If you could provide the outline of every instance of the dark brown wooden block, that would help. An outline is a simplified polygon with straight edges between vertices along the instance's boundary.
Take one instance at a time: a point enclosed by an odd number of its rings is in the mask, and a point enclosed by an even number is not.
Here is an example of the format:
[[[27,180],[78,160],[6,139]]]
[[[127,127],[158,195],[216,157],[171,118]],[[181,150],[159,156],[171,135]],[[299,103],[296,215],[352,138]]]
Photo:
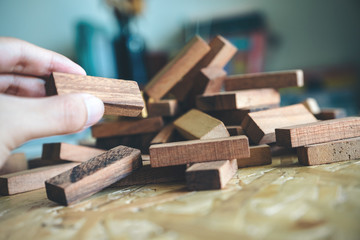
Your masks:
[[[176,99],[164,99],[155,101],[151,99],[149,99],[147,106],[148,112],[148,116],[151,117],[163,116],[168,117],[174,116],[178,114],[179,110],[179,108],[178,103]]]
[[[134,81],[127,81],[123,80],[79,75],[53,72],[50,79],[46,84],[46,92],[48,96],[59,94],[59,95],[71,93],[89,93],[99,98],[104,102],[105,108],[105,114],[112,115],[130,116],[134,117],[139,115],[144,107],[144,103],[138,84]]]
[[[142,166],[142,163],[140,150],[135,149],[124,146],[118,146],[83,163],[46,181],[46,192],[49,199],[63,205],[68,205],[76,202],[88,197],[127,176]]]
[[[159,144],[163,143],[174,142],[183,140],[183,139],[178,132],[177,132],[173,123],[171,123],[166,126],[151,140],[151,144]]]
[[[0,169],[0,175],[13,173],[25,170],[28,168],[28,163],[26,157],[24,153],[13,153],[7,158],[4,164]]]
[[[250,149],[250,157],[248,158],[237,159],[237,163],[239,168],[256,166],[267,165],[272,163],[271,151],[269,145],[260,145],[258,146],[251,146]]]
[[[339,108],[334,108],[330,109],[330,108],[328,109],[321,109],[319,113],[315,115],[317,119],[322,120],[329,120],[334,119],[343,118],[347,116],[346,111],[345,109]]]
[[[226,126],[227,131],[229,132],[230,136],[234,136],[245,135],[245,132],[243,130],[241,126]]]

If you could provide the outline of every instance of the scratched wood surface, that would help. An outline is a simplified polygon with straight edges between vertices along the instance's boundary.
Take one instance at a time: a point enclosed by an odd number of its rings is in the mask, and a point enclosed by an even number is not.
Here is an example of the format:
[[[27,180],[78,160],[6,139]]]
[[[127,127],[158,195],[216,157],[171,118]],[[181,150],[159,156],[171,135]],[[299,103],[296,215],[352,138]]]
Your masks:
[[[163,184],[113,188],[106,189],[86,200],[71,207],[60,206],[47,199],[45,191],[41,190],[10,196],[0,197],[0,239],[166,239],[358,239],[360,232],[359,224],[360,216],[360,160],[349,161],[310,167],[300,166],[295,157],[273,158],[273,165],[240,169],[224,190],[193,192],[186,191],[184,183]]]

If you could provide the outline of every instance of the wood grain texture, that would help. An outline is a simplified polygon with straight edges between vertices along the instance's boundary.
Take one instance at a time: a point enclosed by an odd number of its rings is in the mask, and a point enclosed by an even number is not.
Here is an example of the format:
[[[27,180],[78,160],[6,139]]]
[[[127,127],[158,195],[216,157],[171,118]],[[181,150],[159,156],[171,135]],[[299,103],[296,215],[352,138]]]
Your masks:
[[[144,107],[144,102],[138,85],[135,81],[131,81],[115,79],[96,77],[87,76],[63,73],[53,72],[49,81],[45,83],[46,92],[48,96],[59,94],[59,95],[71,93],[89,93],[99,98],[104,102],[105,108],[105,114],[112,115],[129,116],[133,117],[139,115]]]
[[[285,127],[298,124],[316,122],[317,120],[304,106],[303,104],[297,104],[288,106],[272,109],[250,113],[246,116],[241,124],[246,134],[253,143],[260,144],[271,143],[276,141],[275,132],[275,128]]]
[[[214,118],[207,114],[195,109],[192,109],[174,121],[174,126],[184,138],[191,140],[198,139],[202,139],[221,138],[230,136],[224,124],[219,120]]]
[[[254,146],[250,146],[250,157],[248,158],[237,159],[237,164],[239,168],[248,167],[258,166],[271,164],[272,162],[272,158],[270,146],[265,144],[265,145]]]
[[[265,89],[247,90],[227,92],[222,92],[204,96],[197,96],[196,103],[197,108],[203,111],[227,110],[245,108],[266,105],[280,104],[280,95],[278,91],[274,89],[270,89]]]
[[[42,156],[42,160],[52,161],[61,160],[76,162],[84,162],[100,154],[105,152],[104,150],[100,149],[65,143],[49,143],[47,144],[43,144]]]
[[[230,136],[234,136],[245,135],[245,133],[242,127],[240,126],[226,126],[227,131],[229,132]]]
[[[227,183],[236,173],[238,168],[236,159],[231,160],[225,160],[212,162],[202,163],[198,163],[193,165],[186,170],[186,176],[187,188],[194,191],[201,190],[208,190],[221,189],[225,187]]]
[[[140,150],[135,149],[124,146],[118,146],[77,166],[50,179],[45,182],[47,197],[53,201],[63,205],[68,205],[76,202],[88,197],[127,176],[142,166],[141,155]]]
[[[205,162],[228,159],[244,158],[249,156],[249,148],[247,136],[237,136],[235,137],[221,138],[217,139],[199,140],[193,140],[171,143],[158,144],[150,146],[150,159],[152,167],[159,167],[177,165],[181,165],[190,163]]]
[[[210,48],[208,44],[202,39],[198,36],[196,36],[191,40],[190,40],[182,50],[160,71],[156,74],[146,86],[144,91],[147,95],[156,100],[159,100],[168,93],[170,89],[176,85],[205,55],[209,52]]]
[[[52,166],[42,167],[13,173],[0,176],[0,195],[11,195],[30,191],[45,187],[45,180],[53,177],[65,171],[74,167],[80,163],[68,163]]]
[[[310,165],[315,165],[332,163],[342,161],[349,160],[353,160],[360,159],[360,137],[356,137],[358,138],[353,138],[341,140],[319,144],[309,145],[302,147],[297,148],[297,152],[298,158],[300,164],[309,166]]]
[[[311,113],[315,115],[320,113],[320,111],[321,111],[319,106],[316,100],[317,99],[311,98],[307,98],[307,99],[302,102],[302,103]]]
[[[177,83],[175,87],[170,91],[178,100],[182,102],[182,101],[186,100],[192,87],[197,85],[199,77],[200,70],[204,68],[211,67],[223,68],[227,64],[237,51],[237,48],[227,40],[221,36],[217,36],[210,41],[209,45],[211,49],[203,58],[189,73],[185,75],[181,81]]]
[[[136,119],[127,120],[123,119],[117,121],[107,122],[98,123],[92,127],[92,136],[96,138],[100,138],[116,136],[122,136],[147,133],[155,132],[160,131],[164,124],[162,117],[152,117],[154,118]]]
[[[247,89],[270,88],[274,88],[299,87],[303,86],[304,82],[303,75],[303,70],[291,70],[289,71],[271,72],[265,73],[261,73],[243,74],[231,76],[226,77],[224,81],[225,89],[227,91],[243,90]]]
[[[178,103],[176,99],[165,99],[154,101],[153,99],[149,99],[148,103],[147,104],[148,112],[148,116],[151,117],[163,116],[170,117],[177,115],[179,111],[179,108]]]
[[[358,137],[360,136],[360,117],[346,117],[348,118],[335,119],[331,120],[321,121],[311,123],[298,125],[293,124],[293,126],[278,128],[276,130],[276,141],[278,145],[288,147],[298,147],[313,144],[328,142],[342,139]]]
[[[158,134],[152,139],[151,144],[159,144],[163,143],[174,142],[183,140],[183,136],[182,138],[178,132],[177,132],[173,123],[171,123],[167,125],[161,130],[160,130]]]
[[[0,175],[13,173],[16,172],[26,170],[28,167],[28,165],[26,157],[24,153],[13,153],[7,158],[4,164],[0,169]]]
[[[329,120],[334,119],[343,118],[347,116],[346,111],[345,109],[341,108],[331,108],[327,109],[321,109],[321,111],[317,114],[315,115],[317,119],[322,120]]]

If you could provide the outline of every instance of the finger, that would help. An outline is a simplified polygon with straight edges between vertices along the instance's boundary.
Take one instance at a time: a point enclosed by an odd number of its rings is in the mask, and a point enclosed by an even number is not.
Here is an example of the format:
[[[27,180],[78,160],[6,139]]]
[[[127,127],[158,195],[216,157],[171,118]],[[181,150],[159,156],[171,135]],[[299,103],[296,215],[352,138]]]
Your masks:
[[[10,74],[0,74],[0,93],[4,93],[17,96],[34,97],[42,97],[46,95],[45,88],[45,81],[42,79],[34,77],[18,75]]]
[[[86,74],[83,68],[64,56],[49,50],[44,49],[22,40],[6,37],[0,37],[0,72],[5,73],[13,73],[43,77],[49,76],[53,72],[62,72],[85,75]]]

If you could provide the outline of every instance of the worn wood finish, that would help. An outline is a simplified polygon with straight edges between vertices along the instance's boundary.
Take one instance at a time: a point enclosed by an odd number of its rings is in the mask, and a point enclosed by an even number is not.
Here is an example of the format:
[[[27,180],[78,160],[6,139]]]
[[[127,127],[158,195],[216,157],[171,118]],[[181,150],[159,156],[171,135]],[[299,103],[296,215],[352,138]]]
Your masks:
[[[300,164],[305,165],[315,165],[332,163],[341,161],[350,160],[360,159],[360,137],[356,137],[358,138],[353,138],[324,143],[318,144],[309,145],[302,147],[297,148],[297,153]]]
[[[139,115],[144,107],[144,102],[138,85],[135,81],[131,81],[87,76],[54,72],[51,76],[49,81],[45,83],[46,92],[48,96],[59,94],[59,95],[71,93],[89,93],[99,98],[104,102],[105,108],[105,114],[112,115],[130,116],[133,117]]]
[[[161,130],[159,132],[151,141],[151,144],[158,144],[172,142],[179,141],[183,140],[183,139],[178,132],[177,132],[173,123],[171,123],[167,125]]]
[[[87,197],[88,197],[127,176],[142,166],[142,163],[140,150],[123,146],[118,146],[77,166],[50,179],[45,182],[47,197],[53,201],[63,205],[68,205],[79,201]]]
[[[307,98],[307,99],[302,102],[302,103],[311,113],[315,115],[320,113],[320,111],[321,111],[319,106],[316,100],[317,99],[311,98]]]
[[[235,137],[201,140],[193,140],[171,143],[158,144],[150,146],[150,159],[152,167],[157,167],[177,165],[181,165],[190,163],[205,162],[227,159],[233,159],[247,157],[249,156],[249,148],[247,136],[235,136]]]
[[[156,100],[159,100],[168,93],[170,89],[176,85],[187,74],[188,74],[191,69],[209,52],[210,48],[208,44],[202,39],[198,36],[195,36],[192,40],[188,42],[184,48],[160,71],[156,74],[146,86],[144,91],[147,95]]]
[[[237,159],[237,164],[239,168],[250,167],[256,166],[267,165],[272,163],[272,159],[271,150],[269,145],[263,144],[265,145],[254,146],[250,146],[250,157],[248,158]]]
[[[229,132],[230,136],[234,136],[245,135],[245,132],[244,132],[242,127],[240,126],[226,126],[227,131]]]
[[[226,91],[230,91],[250,89],[265,88],[274,88],[279,89],[277,88],[296,87],[300,87],[304,85],[303,72],[302,70],[292,70],[288,71],[272,72],[264,73],[260,73],[244,74],[229,76],[225,78],[224,83]]]
[[[162,117],[152,117],[154,118],[136,119],[127,120],[123,119],[117,121],[107,122],[98,123],[92,127],[92,136],[96,138],[100,138],[116,136],[122,136],[138,134],[149,133],[158,131],[163,127],[164,123]]]
[[[196,100],[196,105],[198,109],[205,111],[228,110],[252,107],[264,105],[272,105],[280,103],[280,95],[278,91],[274,89],[265,89],[247,90],[227,92],[222,92],[204,96],[198,96]]]
[[[59,174],[78,165],[78,163],[66,163],[62,164],[53,166],[42,167],[13,173],[0,176],[0,195],[11,195],[25,192],[34,190],[45,187],[44,181]]]
[[[346,117],[348,118],[335,119],[331,120],[321,121],[311,123],[298,125],[293,124],[293,126],[278,128],[276,130],[276,141],[278,145],[288,147],[298,147],[313,144],[328,142],[342,139],[358,137],[360,136],[360,117]]]
[[[271,143],[276,141],[275,132],[275,128],[285,127],[288,126],[305,123],[317,122],[317,119],[305,108],[303,104],[297,104],[288,106],[272,109],[250,113],[245,117],[242,123],[242,126],[246,134],[253,143],[260,144]]]
[[[184,138],[191,140],[196,139],[202,139],[221,138],[230,136],[224,124],[219,120],[214,118],[207,114],[195,109],[192,109],[174,121],[174,126]]]
[[[14,172],[22,171],[27,169],[28,167],[28,165],[26,157],[24,153],[13,153],[7,158],[4,164],[0,169],[0,175],[13,173]]]
[[[236,159],[231,160],[226,160],[204,163],[198,163],[193,165],[186,170],[186,178],[187,186],[189,190],[208,190],[221,189],[225,187],[228,182],[236,173],[238,168]]]
[[[334,119],[343,118],[347,116],[346,114],[346,110],[342,108],[334,108],[330,109],[331,108],[327,109],[321,109],[321,111],[317,114],[315,115],[317,119],[322,120],[329,120]]]
[[[179,111],[179,108],[178,103],[176,99],[164,99],[155,101],[152,99],[150,99],[147,104],[148,112],[148,116],[151,117],[155,117],[159,116],[170,117],[177,115]]]

